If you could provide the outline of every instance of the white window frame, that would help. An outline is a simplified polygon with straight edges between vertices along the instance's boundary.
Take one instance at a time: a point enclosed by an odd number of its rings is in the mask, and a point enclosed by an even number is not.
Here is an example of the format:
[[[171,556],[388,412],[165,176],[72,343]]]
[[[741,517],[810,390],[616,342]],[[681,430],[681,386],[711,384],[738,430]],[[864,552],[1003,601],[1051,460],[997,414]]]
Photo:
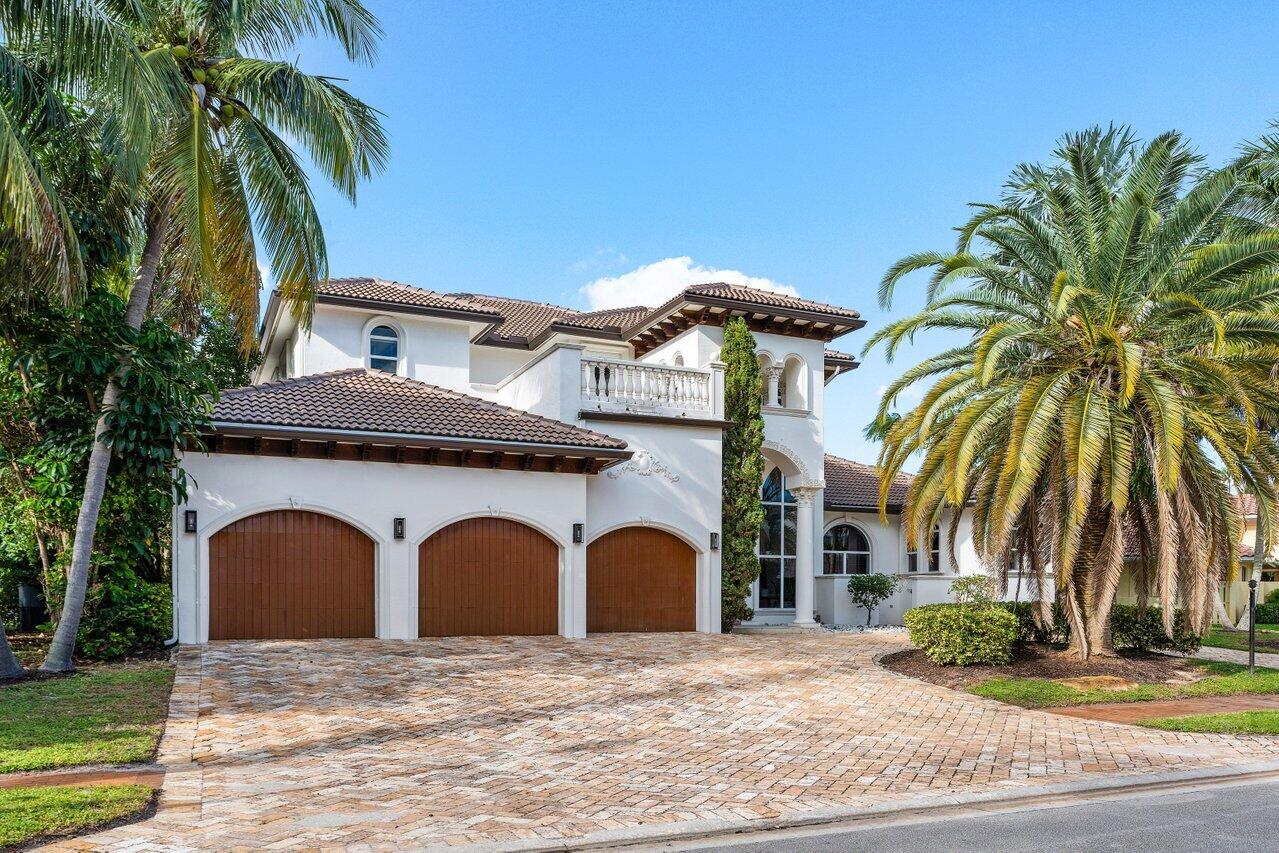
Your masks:
[[[405,355],[406,345],[405,333],[401,325],[388,317],[374,317],[366,323],[362,332],[363,348],[363,363],[366,368],[374,369],[373,360],[388,361],[388,357],[372,355],[372,344],[375,330],[384,326],[392,330],[396,337],[396,368],[393,375],[407,376]],[[379,336],[379,340],[389,340],[383,336]]]
[[[796,500],[786,502],[787,484],[788,478],[778,466],[774,466],[765,473],[764,482],[760,485],[761,498],[764,485],[775,470],[778,474],[781,482],[781,501],[761,501],[761,505],[766,508],[772,506],[778,507],[781,526],[779,533],[780,541],[780,552],[776,554],[763,554],[759,551],[762,544],[762,536],[757,538],[755,551],[758,559],[772,559],[778,561],[779,579],[779,595],[780,605],[775,607],[764,607],[759,604],[759,591],[762,578],[763,567],[761,562],[761,577],[753,584],[752,609],[768,612],[789,612],[796,608],[786,606],[786,571],[788,560],[794,567],[793,578],[798,576],[798,528],[792,553],[786,552],[786,507],[795,507],[797,514],[800,509]],[[767,520],[767,512],[765,512],[765,523]]]
[[[873,553],[874,547],[869,536],[861,526],[846,520],[837,520],[827,526],[823,533],[822,563],[817,574],[818,577],[846,577],[864,573],[848,572],[848,557],[853,556],[866,556],[866,574],[874,574]],[[830,550],[825,547],[825,539],[834,529],[842,526],[846,526],[858,532],[866,543],[866,551],[844,551]],[[827,572],[826,567],[826,558],[827,554],[840,556],[841,572]]]
[[[940,574],[941,570],[940,549],[940,525],[934,525],[931,536],[930,558],[927,571],[920,573],[918,563],[918,553],[909,541],[907,542],[906,563],[907,574]]]

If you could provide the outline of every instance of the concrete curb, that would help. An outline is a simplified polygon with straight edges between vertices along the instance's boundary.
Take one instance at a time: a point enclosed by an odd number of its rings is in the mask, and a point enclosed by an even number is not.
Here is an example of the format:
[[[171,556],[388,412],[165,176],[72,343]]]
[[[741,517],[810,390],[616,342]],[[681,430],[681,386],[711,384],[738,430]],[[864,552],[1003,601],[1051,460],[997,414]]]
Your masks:
[[[749,842],[751,835],[768,831],[813,828],[880,818],[897,818],[973,810],[982,811],[984,806],[1022,807],[1045,803],[1088,799],[1091,795],[1133,793],[1169,787],[1216,782],[1246,781],[1251,777],[1279,775],[1279,760],[1249,764],[1078,780],[1031,787],[1018,795],[1009,785],[997,790],[924,796],[867,806],[821,809],[784,817],[758,820],[704,820],[602,831],[571,839],[530,839],[514,842],[470,846],[463,848],[472,851],[521,851],[527,853],[555,851],[617,848],[705,839],[741,834],[743,842]],[[1017,788],[1028,788],[1023,781],[1018,781]]]

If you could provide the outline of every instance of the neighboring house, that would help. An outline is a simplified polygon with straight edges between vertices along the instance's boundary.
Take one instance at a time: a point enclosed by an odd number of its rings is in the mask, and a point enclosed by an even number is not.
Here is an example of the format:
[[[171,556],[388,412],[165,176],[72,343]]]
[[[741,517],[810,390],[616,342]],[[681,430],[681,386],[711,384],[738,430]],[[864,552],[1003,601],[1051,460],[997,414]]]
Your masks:
[[[760,541],[762,576],[750,595],[760,624],[860,623],[843,590],[848,571],[894,572],[908,579],[900,595],[884,609],[883,622],[899,622],[904,607],[945,598],[951,573],[946,553],[907,554],[893,505],[888,527],[878,523],[873,469],[825,455],[825,384],[858,365],[853,357],[828,348],[830,341],[864,325],[856,311],[725,283],[691,286],[661,307],[580,312],[541,303],[467,293],[444,294],[368,277],[331,280],[319,288],[309,334],[273,295],[262,326],[263,364],[255,385],[225,392],[216,406],[208,454],[190,453],[183,461],[194,482],[188,502],[175,510],[174,569],[178,637],[185,643],[211,639],[365,636],[388,638],[469,634],[559,634],[577,638],[596,631],[719,630],[723,365],[717,361],[727,318],[744,316],[755,335],[765,381],[766,519]],[[893,501],[904,495],[904,480],[894,484]]]

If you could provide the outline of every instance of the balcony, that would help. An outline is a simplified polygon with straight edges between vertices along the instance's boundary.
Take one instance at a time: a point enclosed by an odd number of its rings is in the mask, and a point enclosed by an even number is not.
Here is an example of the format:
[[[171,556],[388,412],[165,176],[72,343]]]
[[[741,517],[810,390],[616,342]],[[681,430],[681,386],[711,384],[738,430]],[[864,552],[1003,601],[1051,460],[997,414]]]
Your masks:
[[[717,365],[709,369],[677,367],[603,358],[596,356],[582,356],[580,375],[581,409],[585,411],[695,419],[722,419],[723,367]]]

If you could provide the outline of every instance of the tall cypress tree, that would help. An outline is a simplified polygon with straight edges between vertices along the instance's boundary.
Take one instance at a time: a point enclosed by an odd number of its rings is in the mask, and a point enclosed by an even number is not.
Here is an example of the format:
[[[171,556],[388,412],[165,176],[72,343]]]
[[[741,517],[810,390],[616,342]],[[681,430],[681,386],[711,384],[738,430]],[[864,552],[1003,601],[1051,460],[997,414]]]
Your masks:
[[[721,617],[723,630],[728,631],[736,624],[753,616],[753,610],[745,603],[748,593],[760,570],[755,544],[763,519],[760,491],[765,461],[762,454],[763,422],[760,411],[762,388],[761,373],[755,352],[755,339],[742,318],[735,318],[725,325],[721,360],[726,364],[724,412],[729,425],[724,432],[722,448],[722,604]]]

